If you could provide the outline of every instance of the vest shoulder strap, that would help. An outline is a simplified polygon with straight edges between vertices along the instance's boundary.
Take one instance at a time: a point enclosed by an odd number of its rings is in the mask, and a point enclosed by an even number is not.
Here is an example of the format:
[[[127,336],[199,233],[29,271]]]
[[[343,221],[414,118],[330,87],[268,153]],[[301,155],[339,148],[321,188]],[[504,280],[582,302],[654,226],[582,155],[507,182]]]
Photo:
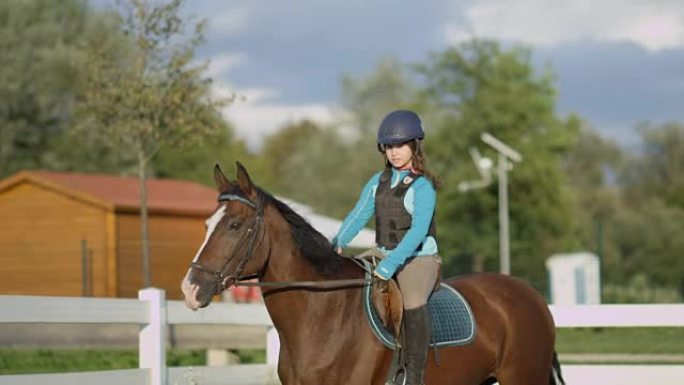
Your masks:
[[[419,178],[424,175],[413,172],[411,172],[403,178],[401,182],[396,187],[401,187],[407,189]],[[381,175],[379,179],[380,184],[386,183],[391,184],[392,169],[389,169],[384,171]]]

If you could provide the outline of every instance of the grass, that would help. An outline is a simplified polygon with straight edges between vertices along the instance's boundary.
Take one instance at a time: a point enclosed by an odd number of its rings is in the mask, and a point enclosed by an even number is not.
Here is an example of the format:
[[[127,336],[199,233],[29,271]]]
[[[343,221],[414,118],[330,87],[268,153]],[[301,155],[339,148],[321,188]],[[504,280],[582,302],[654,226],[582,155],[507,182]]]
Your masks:
[[[40,373],[53,372],[82,371],[133,368],[138,366],[137,352],[133,351],[107,350],[68,350],[26,349],[5,349],[0,350],[0,374]]]
[[[237,351],[240,358],[240,363],[244,364],[261,363],[266,363],[266,353],[265,349],[245,349]],[[182,366],[181,364],[177,366]]]
[[[138,368],[138,350],[90,349],[85,350],[77,349],[34,349],[0,348],[0,374],[43,373],[125,369]],[[167,365],[176,367],[181,366],[206,366],[206,350],[196,350],[170,349],[167,353]],[[237,351],[241,363],[260,363],[265,362],[265,350],[256,350]]]
[[[684,328],[560,328],[557,333],[556,350],[561,354],[684,354]],[[138,367],[138,350],[90,349],[30,349],[0,348],[0,374],[39,373],[126,369]],[[206,366],[206,350],[170,349],[167,353],[167,366]],[[265,349],[251,349],[237,351],[241,363],[265,363]]]
[[[684,328],[560,328],[557,333],[556,349],[560,353],[603,353],[608,354],[612,353],[635,354],[684,354]]]

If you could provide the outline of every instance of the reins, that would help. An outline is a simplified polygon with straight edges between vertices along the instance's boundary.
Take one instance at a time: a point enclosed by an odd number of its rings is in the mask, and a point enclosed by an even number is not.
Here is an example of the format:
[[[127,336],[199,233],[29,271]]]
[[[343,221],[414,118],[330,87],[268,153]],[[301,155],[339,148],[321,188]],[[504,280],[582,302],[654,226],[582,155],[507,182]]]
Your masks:
[[[316,281],[289,281],[267,282],[244,282],[240,281],[234,285],[236,286],[259,287],[290,288],[304,288],[327,289],[335,289],[349,287],[364,286],[372,283],[372,280],[362,279],[338,279],[340,280]]]
[[[288,281],[266,282],[253,282],[247,281],[258,277],[258,275],[247,277],[241,277],[235,284],[235,286],[254,287],[293,288],[304,288],[327,289],[343,288],[347,287],[364,286],[372,283],[372,279],[342,279],[322,281]],[[359,266],[362,270],[367,271],[366,266],[360,261],[352,257],[345,257]]]
[[[218,198],[218,202],[229,201],[236,201],[244,204],[256,211],[256,215],[251,227],[246,231],[246,236],[248,236],[246,252],[240,261],[234,273],[226,276],[223,272],[229,263],[234,258],[229,258],[221,270],[215,271],[204,266],[197,262],[191,262],[190,269],[194,268],[214,276],[217,282],[217,294],[219,294],[227,288],[231,286],[286,288],[334,289],[339,289],[351,287],[363,287],[372,283],[371,279],[345,279],[321,281],[287,281],[265,282],[245,282],[248,280],[261,277],[259,274],[246,277],[241,276],[242,271],[254,252],[257,233],[261,232],[261,242],[264,236],[263,205],[254,202],[246,198],[233,194],[220,194]],[[347,258],[360,266],[366,272],[364,264],[352,258]],[[240,247],[236,247],[236,255]]]

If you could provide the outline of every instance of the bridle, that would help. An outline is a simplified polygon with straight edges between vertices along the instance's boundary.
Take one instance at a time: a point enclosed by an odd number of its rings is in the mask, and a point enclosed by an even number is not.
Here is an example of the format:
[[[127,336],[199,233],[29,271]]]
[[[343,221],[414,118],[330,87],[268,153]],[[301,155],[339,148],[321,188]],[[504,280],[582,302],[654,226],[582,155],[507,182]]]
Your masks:
[[[287,288],[336,289],[358,286],[365,286],[373,282],[369,279],[345,279],[325,281],[297,281],[275,282],[242,282],[255,278],[259,278],[261,274],[259,273],[249,276],[241,276],[242,272],[249,261],[255,249],[255,244],[258,234],[261,233],[261,238],[259,243],[263,241],[264,231],[263,221],[264,211],[263,203],[260,201],[254,202],[237,194],[221,193],[218,198],[218,202],[233,201],[242,203],[255,210],[256,214],[255,219],[245,233],[247,237],[247,247],[235,270],[232,274],[225,275],[224,272],[230,262],[240,249],[239,244],[235,249],[233,256],[226,261],[221,270],[216,271],[208,268],[200,264],[199,261],[190,263],[190,268],[200,270],[215,277],[217,285],[217,295],[232,286],[253,286],[268,287]],[[361,262],[350,258],[354,262],[364,270],[368,270]]]
[[[216,280],[217,286],[217,295],[233,285],[237,286],[242,279],[248,279],[240,276],[254,252],[257,235],[261,232],[263,241],[263,204],[253,202],[246,198],[234,194],[224,193],[219,195],[218,202],[232,201],[236,201],[244,204],[256,211],[256,215],[250,227],[246,230],[245,235],[247,238],[245,252],[239,261],[235,270],[232,274],[226,275],[224,273],[228,265],[234,258],[240,250],[241,242],[235,247],[234,254],[226,262],[220,270],[213,270],[201,265],[198,261],[190,263],[190,267],[207,273],[213,275]]]

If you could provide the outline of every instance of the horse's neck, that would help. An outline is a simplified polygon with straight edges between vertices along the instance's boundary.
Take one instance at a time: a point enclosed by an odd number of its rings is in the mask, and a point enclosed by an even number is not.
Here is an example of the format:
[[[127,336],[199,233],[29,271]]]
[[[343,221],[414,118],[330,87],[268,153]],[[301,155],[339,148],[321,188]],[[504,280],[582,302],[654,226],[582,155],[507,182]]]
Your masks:
[[[262,279],[266,281],[276,282],[289,281],[324,281],[333,279],[350,278],[350,277],[359,278],[363,276],[361,269],[350,268],[350,266],[342,266],[341,272],[339,277],[327,277],[316,271],[312,263],[303,256],[301,250],[297,245],[287,221],[279,215],[273,214],[274,215],[268,226],[267,232],[268,254],[268,261],[262,273]],[[353,262],[341,261],[342,265],[353,265]],[[277,210],[269,205],[268,209]]]
[[[266,306],[276,327],[283,337],[293,339],[303,338],[307,334],[311,332],[312,327],[318,330],[323,330],[339,324],[340,318],[347,322],[354,322],[352,314],[362,314],[361,299],[361,288],[338,289],[321,291],[297,288],[279,288],[271,289],[265,288],[263,292]],[[262,281],[267,282],[320,281],[327,281],[351,277],[362,278],[362,272],[347,268],[343,277],[326,277],[317,271],[312,265],[301,253],[290,233],[288,225],[283,219],[284,224],[277,222],[271,225],[276,227],[269,230],[268,234],[278,234],[278,247],[275,247],[274,239],[270,239],[270,253],[269,260],[262,274]],[[290,238],[284,241],[283,237]]]

